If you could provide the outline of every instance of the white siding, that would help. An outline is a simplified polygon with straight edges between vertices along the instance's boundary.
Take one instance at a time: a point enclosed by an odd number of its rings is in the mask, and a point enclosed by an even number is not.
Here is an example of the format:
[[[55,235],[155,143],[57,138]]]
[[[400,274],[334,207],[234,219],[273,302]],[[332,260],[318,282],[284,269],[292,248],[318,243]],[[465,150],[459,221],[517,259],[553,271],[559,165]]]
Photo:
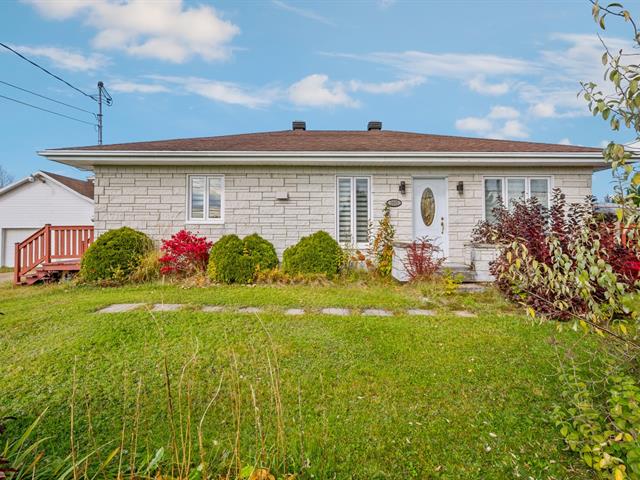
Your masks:
[[[27,182],[0,196],[0,261],[5,266],[13,266],[13,243],[17,237],[28,236],[28,229],[39,229],[47,223],[54,225],[92,225],[93,203],[46,178],[44,184],[39,177],[32,183]]]

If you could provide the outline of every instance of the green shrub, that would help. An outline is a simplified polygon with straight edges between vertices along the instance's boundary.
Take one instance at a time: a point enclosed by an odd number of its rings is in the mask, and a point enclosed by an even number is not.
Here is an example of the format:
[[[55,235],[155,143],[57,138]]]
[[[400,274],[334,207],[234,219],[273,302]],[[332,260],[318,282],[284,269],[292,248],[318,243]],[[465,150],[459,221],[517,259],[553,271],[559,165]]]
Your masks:
[[[249,283],[253,281],[255,269],[252,259],[246,252],[242,240],[236,235],[231,234],[222,236],[213,246],[210,253],[208,268],[208,275],[211,280],[224,283]]]
[[[337,242],[327,233],[323,231],[319,231],[311,235],[301,238],[297,244],[286,249],[283,255],[283,269],[286,274],[324,274],[331,277],[337,274],[343,258],[342,250]]]
[[[252,261],[255,266],[256,271],[261,271],[270,270],[278,266],[278,258],[273,244],[260,236],[256,233],[255,233],[244,238],[243,242],[245,250],[252,259]]]
[[[235,234],[222,236],[213,246],[210,252],[208,268],[207,272],[210,279],[217,282],[228,283],[252,283],[259,271],[268,271],[278,266],[278,258],[274,246],[268,241],[256,234],[251,235],[242,240]]]
[[[109,231],[101,235],[87,250],[82,259],[80,274],[81,278],[86,281],[111,280],[125,281],[132,272],[136,270],[147,253],[153,249],[153,243],[150,238],[141,232],[132,229],[128,227],[124,227]]]

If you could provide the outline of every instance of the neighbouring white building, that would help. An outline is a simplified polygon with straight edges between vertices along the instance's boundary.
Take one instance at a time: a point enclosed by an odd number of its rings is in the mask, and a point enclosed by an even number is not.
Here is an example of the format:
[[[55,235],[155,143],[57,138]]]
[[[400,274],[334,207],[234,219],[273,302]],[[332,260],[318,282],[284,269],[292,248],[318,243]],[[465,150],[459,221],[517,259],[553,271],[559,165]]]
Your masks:
[[[14,245],[23,240],[46,224],[63,226],[74,225],[93,225],[94,203],[93,197],[94,185],[92,181],[84,181],[48,172],[38,171],[31,175],[0,189],[0,265],[10,267],[14,266]]]

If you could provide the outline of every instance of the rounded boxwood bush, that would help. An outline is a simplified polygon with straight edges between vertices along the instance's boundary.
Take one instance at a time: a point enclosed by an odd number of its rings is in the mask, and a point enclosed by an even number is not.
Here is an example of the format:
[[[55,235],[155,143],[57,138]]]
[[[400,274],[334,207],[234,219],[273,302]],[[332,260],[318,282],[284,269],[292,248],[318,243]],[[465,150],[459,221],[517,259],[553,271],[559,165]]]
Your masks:
[[[210,252],[208,268],[208,275],[211,280],[224,283],[249,283],[253,281],[255,270],[254,262],[250,256],[245,252],[245,248],[243,243],[237,235],[232,234],[222,236],[213,246]]]
[[[97,238],[89,247],[82,258],[80,274],[82,279],[87,281],[108,280],[124,280],[139,266],[142,260],[153,248],[153,241],[143,233],[127,227],[117,229],[108,231]]]
[[[309,236],[302,237],[298,243],[286,249],[283,255],[283,268],[286,274],[324,274],[331,277],[337,274],[342,260],[343,251],[337,242],[327,232],[319,231]]]
[[[251,257],[256,271],[263,271],[270,270],[278,266],[278,259],[276,251],[273,244],[256,233],[255,233],[244,238],[243,242],[246,253]]]

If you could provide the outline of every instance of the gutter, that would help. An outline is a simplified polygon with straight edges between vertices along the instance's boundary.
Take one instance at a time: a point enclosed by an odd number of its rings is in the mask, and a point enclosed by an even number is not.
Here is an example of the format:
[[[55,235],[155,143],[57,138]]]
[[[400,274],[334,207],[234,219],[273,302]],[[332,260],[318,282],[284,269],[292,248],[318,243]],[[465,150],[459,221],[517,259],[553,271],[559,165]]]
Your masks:
[[[531,161],[536,166],[583,166],[598,169],[605,169],[610,166],[603,160],[601,152],[397,152],[298,152],[214,151],[118,151],[96,150],[44,150],[37,153],[50,160],[88,170],[96,166],[131,165],[135,166],[152,165],[162,166],[169,165],[206,166],[210,165],[279,166],[403,166],[407,167],[430,166],[511,166],[527,165]]]

